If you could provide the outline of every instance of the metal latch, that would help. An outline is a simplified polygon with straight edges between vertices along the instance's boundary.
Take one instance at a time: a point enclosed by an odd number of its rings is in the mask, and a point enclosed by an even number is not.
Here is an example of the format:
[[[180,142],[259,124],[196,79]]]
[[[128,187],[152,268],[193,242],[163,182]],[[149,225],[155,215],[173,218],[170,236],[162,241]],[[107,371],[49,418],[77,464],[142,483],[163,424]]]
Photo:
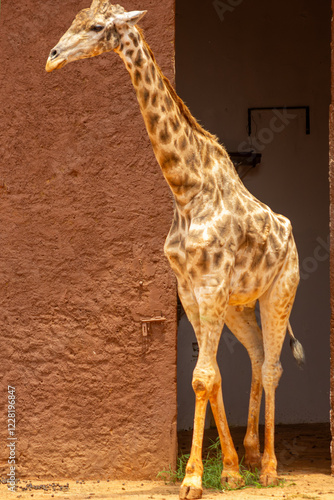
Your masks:
[[[151,331],[151,324],[154,323],[160,323],[166,321],[166,317],[162,316],[161,312],[160,314],[150,318],[146,318],[141,320],[142,328],[142,333],[143,337],[146,337]]]

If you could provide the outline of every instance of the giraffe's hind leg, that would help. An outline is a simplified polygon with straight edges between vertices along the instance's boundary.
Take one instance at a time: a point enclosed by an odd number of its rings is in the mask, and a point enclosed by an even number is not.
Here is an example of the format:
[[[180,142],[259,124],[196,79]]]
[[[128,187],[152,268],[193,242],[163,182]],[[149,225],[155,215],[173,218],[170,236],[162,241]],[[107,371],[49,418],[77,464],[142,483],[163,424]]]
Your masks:
[[[264,359],[263,342],[262,333],[257,323],[255,315],[255,301],[253,304],[240,310],[236,307],[229,305],[226,316],[226,324],[236,337],[244,346],[248,352],[251,361],[252,371],[252,377],[248,417],[247,431],[244,439],[245,455],[245,463],[251,470],[260,469],[261,465],[261,461],[259,437],[259,417],[262,394],[262,366]]]
[[[280,356],[283,343],[286,334],[289,317],[294,300],[299,280],[298,258],[295,246],[291,238],[285,262],[279,273],[270,287],[263,296],[259,299],[260,307],[265,359],[262,368],[262,381],[265,394],[265,443],[260,480],[264,486],[277,484],[277,463],[274,446],[275,393],[282,371]]]

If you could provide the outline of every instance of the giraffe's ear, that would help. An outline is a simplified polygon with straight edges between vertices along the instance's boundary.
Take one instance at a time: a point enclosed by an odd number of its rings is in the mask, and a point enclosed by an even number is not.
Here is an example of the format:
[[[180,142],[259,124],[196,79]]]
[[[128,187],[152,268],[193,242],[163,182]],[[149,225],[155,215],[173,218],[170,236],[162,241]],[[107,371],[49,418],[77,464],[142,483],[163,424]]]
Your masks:
[[[119,25],[127,24],[132,26],[138,23],[147,12],[146,10],[142,11],[137,11],[125,12],[121,14],[117,15],[114,22]]]

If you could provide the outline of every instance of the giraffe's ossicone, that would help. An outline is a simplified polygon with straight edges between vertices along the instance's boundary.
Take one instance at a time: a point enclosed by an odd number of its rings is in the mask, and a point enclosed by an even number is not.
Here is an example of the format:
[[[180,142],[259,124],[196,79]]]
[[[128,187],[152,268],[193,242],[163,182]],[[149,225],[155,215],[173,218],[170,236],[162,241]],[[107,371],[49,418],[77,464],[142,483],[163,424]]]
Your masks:
[[[196,401],[192,449],[180,491],[180,498],[200,498],[202,494],[202,445],[206,407],[210,402],[220,438],[223,454],[223,469],[221,480],[231,486],[239,486],[243,483],[239,472],[238,457],[231,438],[226,418],[221,387],[221,376],[216,360],[218,345],[224,322],[248,350],[252,366],[252,378],[247,431],[244,442],[246,463],[250,468],[261,467],[261,481],[263,485],[277,484],[277,463],[274,450],[275,391],[281,375],[280,353],[287,329],[292,339],[293,353],[299,362],[303,362],[303,351],[288,322],[299,280],[298,256],[289,219],[276,214],[250,194],[240,180],[226,151],[216,138],[200,126],[162,73],[137,24],[146,12],[142,11],[126,12],[120,5],[112,5],[108,0],[94,0],[90,8],[82,10],[76,17],[71,26],[50,53],[45,69],[50,72],[76,60],[95,56],[108,51],[114,51],[122,58],[131,77],[141,111],[154,152],[163,174],[175,198],[175,210],[172,225],[165,244],[165,253],[177,278],[179,295],[187,315],[195,331],[199,346],[199,354],[192,381]],[[258,432],[260,407],[263,388],[265,392],[265,448],[261,458]],[[260,305],[262,330],[257,323],[254,310],[257,300]]]

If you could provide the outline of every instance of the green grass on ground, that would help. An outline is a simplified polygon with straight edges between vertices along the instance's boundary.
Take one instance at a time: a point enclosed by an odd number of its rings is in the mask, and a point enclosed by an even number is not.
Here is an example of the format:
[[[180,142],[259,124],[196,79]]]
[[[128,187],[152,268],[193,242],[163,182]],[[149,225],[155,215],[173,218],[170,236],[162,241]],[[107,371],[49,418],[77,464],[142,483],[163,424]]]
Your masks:
[[[204,468],[202,482],[203,488],[219,490],[224,490],[233,489],[227,484],[223,486],[221,483],[220,478],[223,468],[221,446],[218,437],[208,448],[207,456],[203,458],[203,466]],[[169,470],[163,470],[157,475],[166,482],[171,483],[181,482],[185,475],[186,466],[190,455],[188,454],[182,454],[177,460],[177,469],[173,470],[170,466]],[[259,475],[259,471],[251,472],[245,467],[241,460],[240,467],[240,471],[245,483],[241,488],[249,487],[264,488],[260,483]],[[280,481],[278,486],[283,486],[284,480]]]

